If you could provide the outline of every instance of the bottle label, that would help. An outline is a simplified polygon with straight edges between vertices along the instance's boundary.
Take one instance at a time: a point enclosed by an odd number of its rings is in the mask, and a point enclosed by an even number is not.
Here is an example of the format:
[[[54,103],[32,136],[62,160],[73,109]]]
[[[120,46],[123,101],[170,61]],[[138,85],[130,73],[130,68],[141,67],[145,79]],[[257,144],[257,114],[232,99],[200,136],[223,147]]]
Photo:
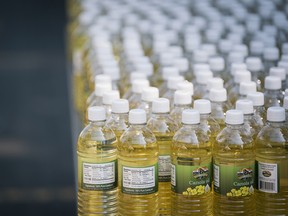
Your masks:
[[[132,167],[122,166],[122,193],[137,195],[143,195],[150,194],[154,193],[158,191],[158,167],[156,163],[155,165],[147,167]]]
[[[117,160],[114,160],[114,161],[106,163],[91,163],[83,162],[82,165],[82,188],[88,190],[93,190],[104,191],[113,189],[117,187]]]
[[[260,191],[268,193],[278,193],[279,191],[279,168],[278,164],[270,163],[264,163],[257,161],[256,162],[256,168],[258,168],[258,176],[257,189]]]
[[[253,194],[254,193],[254,189],[253,184],[254,186],[255,170],[255,164],[254,162],[250,162],[245,165],[241,166],[226,165],[222,164],[220,165],[215,163],[213,167],[214,171],[214,190],[216,193],[230,197],[240,197],[249,196]]]
[[[158,168],[159,182],[170,182],[171,180],[171,160],[169,155],[160,155],[158,161]]]
[[[173,192],[188,196],[193,196],[202,195],[211,191],[212,173],[212,167],[211,163],[207,163],[209,164],[197,165],[199,166],[181,165],[176,165],[172,164],[171,167],[171,188]]]

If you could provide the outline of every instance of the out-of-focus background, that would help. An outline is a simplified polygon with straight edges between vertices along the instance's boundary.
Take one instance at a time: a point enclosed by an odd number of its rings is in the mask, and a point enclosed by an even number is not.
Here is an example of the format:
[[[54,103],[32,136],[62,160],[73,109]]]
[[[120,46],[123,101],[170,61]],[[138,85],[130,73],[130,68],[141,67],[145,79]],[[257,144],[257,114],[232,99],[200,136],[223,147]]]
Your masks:
[[[0,115],[0,215],[27,215],[32,216],[36,215],[71,216],[76,215],[76,205],[71,134],[69,110],[69,95],[66,62],[65,39],[66,13],[64,0],[29,0],[25,1],[2,1],[0,9],[0,96],[1,100]]]

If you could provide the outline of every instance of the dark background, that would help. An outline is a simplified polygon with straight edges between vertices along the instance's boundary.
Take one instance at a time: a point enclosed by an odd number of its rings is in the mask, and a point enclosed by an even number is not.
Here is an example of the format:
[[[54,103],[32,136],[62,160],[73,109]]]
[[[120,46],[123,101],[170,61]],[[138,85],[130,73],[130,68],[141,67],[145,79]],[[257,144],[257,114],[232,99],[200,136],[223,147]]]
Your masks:
[[[76,199],[74,179],[72,144],[70,120],[69,77],[67,70],[65,41],[66,33],[66,3],[62,0],[32,0],[20,1],[11,0],[1,1],[0,14],[0,141],[0,215],[27,215],[32,216],[36,215],[71,216],[76,215]]]

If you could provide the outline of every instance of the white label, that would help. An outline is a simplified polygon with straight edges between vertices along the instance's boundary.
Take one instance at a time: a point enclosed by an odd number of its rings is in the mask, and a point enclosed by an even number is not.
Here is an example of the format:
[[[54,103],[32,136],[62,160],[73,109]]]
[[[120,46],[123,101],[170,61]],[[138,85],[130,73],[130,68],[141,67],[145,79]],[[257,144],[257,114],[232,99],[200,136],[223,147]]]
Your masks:
[[[83,183],[86,184],[107,184],[115,182],[115,162],[109,162],[111,163],[93,164],[87,163],[83,163]]]
[[[172,186],[176,186],[176,166],[172,164],[171,165],[171,184]]]
[[[218,166],[214,164],[213,168],[214,166],[214,184],[216,187],[220,187],[220,183],[219,172],[219,166]]]
[[[278,169],[277,164],[266,163],[258,162],[258,187],[259,191],[270,193],[278,193]]]
[[[158,165],[159,163],[158,169],[158,173],[159,171],[158,175],[161,176],[170,176],[171,172],[171,160],[169,155],[165,156],[159,156]]]
[[[123,180],[123,187],[127,188],[142,189],[148,188],[155,187],[155,168],[154,166],[142,168],[135,168],[127,167],[123,166],[122,178]]]

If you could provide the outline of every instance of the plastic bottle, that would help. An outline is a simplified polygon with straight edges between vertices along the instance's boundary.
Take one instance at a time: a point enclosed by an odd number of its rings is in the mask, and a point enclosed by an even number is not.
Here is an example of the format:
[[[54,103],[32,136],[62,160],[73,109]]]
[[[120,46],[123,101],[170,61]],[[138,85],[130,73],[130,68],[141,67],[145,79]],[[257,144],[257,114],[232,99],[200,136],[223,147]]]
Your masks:
[[[200,114],[200,123],[199,127],[208,134],[210,139],[210,143],[213,145],[215,141],[216,137],[220,131],[220,127],[217,121],[212,117],[211,116],[211,103],[209,100],[203,99],[199,99],[194,101],[194,109],[198,110]]]
[[[255,159],[254,144],[252,135],[244,132],[244,119],[243,112],[239,110],[228,110],[226,113],[226,126],[217,136],[213,151],[213,164],[214,170],[213,174],[214,178],[214,198],[213,207],[215,216],[222,215],[255,215],[254,181],[255,177]]]
[[[174,59],[173,66],[177,68],[178,68],[179,72],[181,76],[185,77],[186,80],[191,81],[192,77],[192,73],[189,69],[189,63],[187,58],[181,57],[183,58],[178,58]]]
[[[283,98],[283,94],[281,92],[281,80],[279,77],[271,76],[266,76],[265,79],[264,86],[265,84],[264,97],[264,105],[266,109],[273,106],[281,106]]]
[[[286,77],[285,88],[288,88],[288,55],[286,55],[287,59],[286,60],[282,60],[277,63],[279,64],[277,64],[279,68],[284,68],[286,72]]]
[[[121,87],[123,92],[124,93],[122,98],[127,99],[132,95],[132,84],[134,80],[141,79],[147,79],[147,75],[145,73],[139,72],[132,72],[130,75],[130,80],[129,82],[125,84],[124,82],[122,87],[121,85]]]
[[[247,99],[251,100],[253,102],[254,112],[254,116],[255,120],[259,126],[260,127],[262,128],[264,125],[266,121],[266,110],[264,106],[264,94],[261,92],[257,92],[253,93],[249,93],[247,96]]]
[[[286,72],[284,68],[278,67],[274,67],[270,68],[269,72],[269,76],[275,76],[280,78],[281,80],[281,90],[284,91],[285,91],[286,87]]]
[[[210,142],[209,135],[199,127],[200,119],[200,115],[197,110],[187,109],[182,112],[182,121],[183,125],[176,133],[173,138],[171,168],[171,187],[172,191],[171,196],[171,203],[172,215],[194,215],[198,214],[212,216],[212,191],[211,187],[212,181],[212,146]]]
[[[190,92],[189,91],[181,90],[177,90],[174,95],[174,106],[170,113],[170,116],[173,121],[177,123],[179,129],[181,127],[182,115],[183,110],[191,108],[192,104],[192,97]]]
[[[172,67],[173,66],[169,67],[164,67],[162,70],[162,77],[163,81],[160,86],[158,84],[159,88],[158,88],[159,90],[159,95],[162,96],[168,89],[168,81],[169,77],[174,76],[179,76],[179,71],[176,67]],[[157,88],[157,85],[156,86]]]
[[[106,117],[108,120],[111,114],[112,108],[112,102],[117,99],[120,99],[120,94],[118,90],[114,90],[106,92],[103,95],[103,102],[102,102],[104,109],[105,107],[106,113]]]
[[[204,99],[209,99],[209,93],[211,89],[221,89],[225,86],[223,85],[224,83],[223,79],[222,79],[218,77],[213,77],[215,78],[212,78],[207,81],[206,90],[206,91],[203,97],[201,98]]]
[[[237,98],[240,99],[244,99],[248,97],[246,96],[250,93],[252,93],[256,92],[256,83],[252,81],[248,82],[241,82],[239,88],[239,94]]]
[[[196,74],[196,82],[194,90],[194,92],[193,96],[194,100],[203,98],[206,93],[207,89],[207,83],[209,79],[213,78],[213,73],[211,71],[207,70],[206,71],[202,70],[204,71],[198,71],[200,72]]]
[[[182,76],[170,76],[168,79],[167,86],[167,90],[163,95],[162,97],[167,98],[169,100],[170,104],[170,108],[172,108],[174,103],[174,94],[178,87],[178,83],[180,83],[184,81],[184,77]]]
[[[158,88],[154,87],[148,87],[144,89],[143,89],[141,97],[141,103],[138,108],[140,109],[144,109],[146,111],[147,119],[150,119],[152,111],[152,103],[155,99],[159,98],[159,92]]]
[[[177,126],[173,120],[169,118],[170,107],[169,100],[165,98],[159,98],[152,101],[152,114],[151,118],[147,121],[147,127],[152,131],[156,138],[159,149],[158,170],[159,194],[159,215],[171,215],[171,201],[170,197],[171,187],[170,183],[171,179],[171,165],[170,167],[171,159],[170,157],[171,153],[171,147],[172,139],[177,129]]]
[[[281,107],[270,107],[267,111],[267,120],[266,124],[260,132],[256,140],[256,167],[258,170],[258,175],[256,195],[256,211],[258,216],[271,215],[286,215],[288,211],[288,200],[287,196],[288,192],[288,172],[287,174],[288,166],[288,152],[287,148],[288,138],[288,133],[287,126],[285,123],[285,110]]]
[[[266,76],[268,76],[270,68],[272,67],[276,67],[277,66],[276,64],[279,59],[279,49],[275,47],[268,47],[264,48],[264,57],[263,55],[264,61],[264,71]]]
[[[254,40],[250,41],[250,52],[251,56],[256,57],[260,57],[258,58],[262,59],[264,50],[264,45],[262,41],[259,41]]]
[[[230,109],[230,105],[228,104],[227,97],[227,93],[226,89],[222,88],[223,89],[211,89],[209,93],[209,98],[211,102],[211,117],[215,119],[218,123],[219,124],[221,131],[225,126],[225,115],[227,111],[228,110]]]
[[[231,68],[230,66],[230,71],[229,71],[230,73],[228,77],[227,75],[225,79],[224,77],[224,84],[225,82],[224,86],[227,90],[228,91],[235,85],[234,78],[236,72],[241,70],[244,71],[242,70],[247,70],[247,65],[244,63],[232,63]]]
[[[130,109],[133,109],[138,107],[141,103],[141,96],[143,89],[149,87],[149,81],[145,79],[137,79],[139,80],[134,80],[132,84],[132,94],[128,99],[130,107]]]
[[[89,123],[82,131],[79,136],[77,148],[78,162],[78,215],[100,214],[105,215],[117,215],[117,140],[114,133],[110,128],[105,126],[105,121],[106,119],[104,107],[96,107],[88,107],[88,117]]]
[[[124,99],[117,99],[112,102],[111,116],[107,121],[107,126],[111,128],[114,132],[119,142],[120,138],[123,133],[128,127],[128,120],[129,104],[128,100]]]
[[[146,114],[144,110],[140,109],[134,109],[129,111],[129,128],[123,133],[117,146],[118,152],[118,183],[119,187],[118,198],[118,216],[137,215],[144,215],[148,216],[153,215],[158,215],[158,150],[159,152],[156,138],[146,125]]]
[[[248,57],[245,62],[247,66],[247,68],[251,73],[251,80],[255,82],[257,85],[257,91],[262,91],[264,87],[264,82],[265,74],[262,69],[263,69],[263,67],[261,59],[258,57]]]
[[[213,73],[213,77],[216,77],[221,78],[225,77],[226,73],[225,75],[225,63],[224,58],[220,57],[213,57],[209,59],[209,62],[210,68]]]

